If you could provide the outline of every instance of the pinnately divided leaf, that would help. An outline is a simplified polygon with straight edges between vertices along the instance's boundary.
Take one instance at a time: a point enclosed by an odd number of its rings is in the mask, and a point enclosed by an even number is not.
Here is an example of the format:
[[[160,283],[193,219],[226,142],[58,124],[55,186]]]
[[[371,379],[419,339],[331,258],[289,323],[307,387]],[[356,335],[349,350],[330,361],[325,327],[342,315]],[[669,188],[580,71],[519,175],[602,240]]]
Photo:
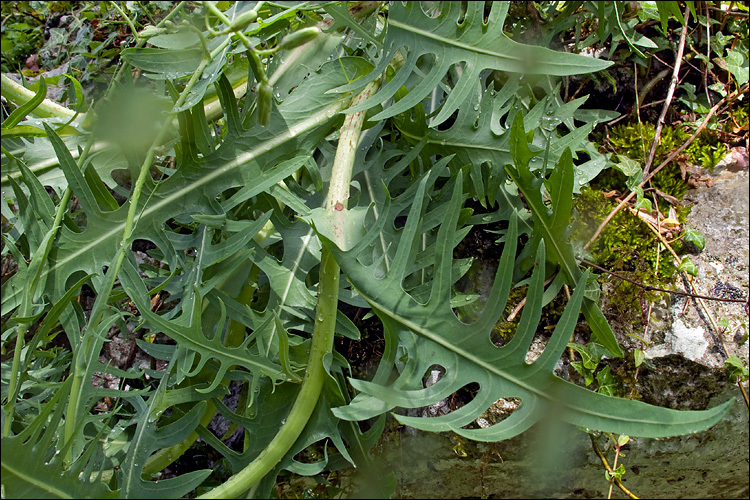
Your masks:
[[[20,433],[12,436],[2,436],[2,482],[4,496],[16,498],[119,498],[118,491],[113,491],[106,485],[98,480],[88,464],[96,452],[96,446],[90,445],[85,453],[75,461],[71,467],[66,468],[61,450],[54,450],[60,444],[59,435],[64,407],[61,403],[70,393],[72,379],[70,376],[43,407],[31,424]]]
[[[490,340],[491,329],[502,313],[509,294],[516,248],[517,224],[515,216],[511,219],[504,250],[486,307],[477,321],[468,325],[460,321],[450,307],[452,250],[462,195],[462,184],[460,175],[456,182],[448,213],[438,232],[431,289],[426,303],[418,302],[402,288],[409,251],[418,235],[418,221],[426,183],[421,184],[400,239],[396,256],[388,273],[380,279],[373,272],[374,266],[366,266],[357,261],[362,248],[357,247],[345,252],[323,237],[324,244],[332,251],[354,287],[367,301],[383,322],[387,332],[387,342],[396,342],[406,350],[408,357],[398,378],[390,384],[351,380],[352,385],[361,392],[349,405],[334,409],[335,415],[348,420],[360,420],[373,417],[395,407],[417,407],[436,403],[469,383],[478,383],[480,387],[474,399],[465,406],[447,415],[428,419],[396,416],[401,422],[423,430],[440,431],[451,430],[476,440],[494,441],[513,437],[545,417],[553,415],[578,426],[635,436],[659,437],[690,433],[705,429],[717,422],[728,410],[730,402],[705,411],[680,411],[652,406],[640,402],[603,396],[555,377],[553,370],[576,325],[589,273],[582,273],[567,307],[543,353],[530,364],[525,360],[541,314],[545,263],[545,240],[539,242],[534,269],[523,315],[515,335],[507,345],[498,348]],[[505,420],[485,429],[461,429],[477,418],[495,401],[504,397],[520,398],[522,402],[518,410]],[[446,373],[435,385],[423,389],[422,379],[428,368],[440,364]],[[395,359],[384,356],[383,363],[395,363]]]
[[[397,480],[371,457],[391,411],[400,423],[425,431],[450,431],[481,442],[515,437],[545,419],[628,436],[663,437],[706,430],[726,414],[733,400],[703,411],[678,411],[616,397],[614,373],[592,367],[603,356],[626,357],[599,306],[597,278],[580,264],[572,238],[575,195],[612,162],[589,138],[596,125],[619,117],[615,111],[585,108],[589,80],[614,79],[605,69],[614,63],[578,54],[583,47],[595,55],[611,36],[610,58],[621,59],[617,40],[656,50],[633,13],[659,20],[667,46],[669,19],[683,15],[670,2],[641,2],[630,14],[608,2],[410,2],[175,2],[105,2],[85,16],[109,37],[89,47],[85,39],[72,42],[90,63],[61,97],[76,104],[66,108],[47,98],[44,77],[35,93],[3,76],[2,170],[0,174],[2,285],[2,497],[28,498],[224,498],[280,496],[280,474],[316,475],[354,466],[345,494],[386,499],[394,493]],[[557,376],[566,347],[577,350],[600,387],[595,392]],[[507,397],[519,402],[516,410],[487,428],[479,418]],[[726,56],[733,84],[747,79],[740,47]],[[113,30],[113,7],[130,27],[133,44]],[[377,354],[380,362],[372,378],[346,380],[345,373],[362,373]],[[503,317],[522,292],[526,294],[518,322]],[[207,462],[192,454],[198,439],[211,450]],[[483,273],[495,253],[500,253],[493,279]],[[100,64],[120,53],[119,69]],[[516,331],[499,336],[498,328],[514,324]],[[376,418],[365,433],[357,421]],[[588,334],[587,347],[570,341]]]
[[[322,125],[332,121],[332,117],[342,110],[347,100],[324,92],[346,80],[340,64],[336,60],[309,78],[280,106],[269,127],[245,129],[240,124],[232,93],[226,79],[219,80],[218,86],[226,111],[230,130],[221,147],[210,155],[199,159],[193,150],[184,155],[185,162],[173,175],[157,184],[148,183],[140,200],[134,238],[146,238],[162,247],[168,259],[171,254],[162,229],[166,219],[189,213],[214,214],[221,211],[214,200],[218,194],[232,187],[244,185],[249,197],[271,187],[293,173],[299,166],[282,162],[306,143],[316,143],[327,130]],[[41,279],[47,279],[55,299],[63,295],[68,277],[77,271],[100,273],[104,266],[110,266],[122,238],[128,208],[127,204],[113,211],[105,211],[100,208],[89,184],[78,169],[68,150],[54,132],[49,135],[69,183],[86,214],[87,224],[83,232],[76,232],[66,227],[61,229],[57,247]],[[341,60],[349,77],[365,70],[370,65],[356,57]],[[20,288],[3,296],[3,304],[18,304]],[[101,278],[97,277],[92,280],[97,289]],[[308,99],[297,98],[306,94]]]
[[[198,470],[164,480],[149,481],[142,478],[142,471],[147,459],[155,451],[180,443],[199,425],[201,416],[205,410],[205,401],[195,405],[184,415],[170,424],[157,428],[156,420],[148,415],[152,408],[139,396],[129,398],[140,417],[135,431],[130,451],[123,465],[119,470],[119,480],[122,490],[122,498],[154,498],[165,497],[178,498],[194,489],[211,473],[210,469]],[[159,396],[151,395],[151,402]]]
[[[183,315],[177,320],[169,320],[149,310],[149,305],[146,301],[146,292],[138,277],[136,268],[126,259],[123,264],[123,269],[120,275],[124,289],[131,296],[149,325],[174,339],[182,346],[199,353],[201,357],[195,369],[196,374],[211,358],[220,361],[220,368],[211,385],[199,392],[211,392],[221,381],[231,366],[242,366],[259,375],[262,373],[275,379],[282,378],[281,367],[271,362],[263,356],[255,355],[249,352],[247,347],[255,338],[248,336],[240,347],[228,347],[224,345],[220,335],[214,335],[211,339],[203,332],[201,324],[201,296],[196,292],[193,300],[183,300]]]
[[[530,150],[524,129],[523,120],[520,115],[516,115],[510,135],[511,151],[515,160],[515,166],[507,164],[504,168],[526,200],[534,220],[534,231],[531,241],[524,250],[533,252],[538,242],[543,239],[550,248],[549,261],[559,266],[566,277],[569,285],[577,284],[582,276],[575,258],[572,245],[568,240],[567,228],[572,208],[572,198],[574,179],[572,157],[569,149],[565,151],[547,182],[547,188],[552,202],[553,210],[551,215],[543,200],[541,188],[543,181],[530,171],[529,164],[533,157],[542,152]],[[613,354],[621,358],[623,354],[606,319],[596,303],[588,297],[583,302],[584,314],[597,340]]]
[[[611,63],[583,56],[550,50],[542,47],[518,43],[507,37],[502,31],[509,7],[508,2],[493,2],[486,24],[483,18],[484,2],[473,1],[467,3],[465,15],[461,16],[461,2],[443,2],[440,14],[434,18],[427,16],[419,2],[395,2],[390,6],[383,61],[384,65],[373,73],[385,71],[385,66],[400,50],[405,59],[403,66],[392,80],[373,98],[347,111],[354,112],[374,106],[392,97],[417,69],[417,63],[424,55],[432,58],[428,74],[420,76],[419,82],[406,97],[374,116],[371,120],[382,120],[406,111],[416,105],[435,89],[454,64],[461,64],[460,76],[439,113],[429,124],[434,128],[449,118],[468,98],[482,71],[489,69],[512,73],[556,75],[561,76],[594,72],[607,68]]]

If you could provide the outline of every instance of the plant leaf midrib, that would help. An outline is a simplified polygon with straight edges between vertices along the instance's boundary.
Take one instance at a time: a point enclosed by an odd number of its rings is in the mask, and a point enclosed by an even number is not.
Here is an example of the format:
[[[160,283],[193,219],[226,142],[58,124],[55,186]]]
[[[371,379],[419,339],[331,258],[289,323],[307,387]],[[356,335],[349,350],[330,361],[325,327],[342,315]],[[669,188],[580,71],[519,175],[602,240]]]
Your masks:
[[[537,391],[534,387],[527,384],[521,380],[514,377],[510,376],[489,363],[485,362],[480,359],[439,336],[432,333],[405,317],[391,312],[389,309],[372,298],[360,292],[373,307],[385,315],[393,319],[417,333],[441,346],[478,365],[486,370],[495,374],[509,381],[541,396],[545,394]],[[492,344],[488,337],[487,341],[488,345],[496,349],[501,349]],[[412,303],[422,306],[415,301]]]
[[[345,100],[342,99],[331,104],[321,112],[288,129],[285,133],[258,145],[254,150],[244,154],[225,165],[216,169],[205,176],[201,177],[175,192],[171,195],[145,207],[135,218],[135,224],[145,216],[153,214],[178,199],[194,192],[202,186],[276,148],[306,132],[332,119],[333,115],[345,108]],[[112,238],[122,233],[126,225],[124,221],[110,227],[103,235],[89,243],[78,247],[65,258],[55,262],[42,273],[43,278],[64,267],[71,262],[91,252],[100,245],[105,244]],[[127,212],[127,205],[108,213]],[[12,299],[21,291],[19,290],[4,298],[3,301]],[[159,191],[157,186],[154,192]]]
[[[457,39],[453,39],[440,36],[432,32],[417,28],[417,27],[399,22],[395,19],[391,18],[389,21],[389,26],[394,26],[405,31],[420,35],[425,38],[454,47],[466,52],[480,54],[486,56],[495,57],[501,59],[519,62],[526,61],[526,58],[518,57],[498,52],[495,52],[462,43]],[[503,42],[519,47],[524,46],[509,39],[506,35],[502,34]],[[548,62],[550,64],[563,67],[568,66],[578,66],[572,63]],[[536,46],[525,46],[531,48]]]
[[[70,499],[74,498],[65,491],[54,487],[54,483],[48,482],[40,482],[38,477],[30,476],[22,471],[12,466],[10,461],[6,461],[4,460],[1,467],[10,473],[26,480],[29,484],[34,484],[57,497],[61,498]]]

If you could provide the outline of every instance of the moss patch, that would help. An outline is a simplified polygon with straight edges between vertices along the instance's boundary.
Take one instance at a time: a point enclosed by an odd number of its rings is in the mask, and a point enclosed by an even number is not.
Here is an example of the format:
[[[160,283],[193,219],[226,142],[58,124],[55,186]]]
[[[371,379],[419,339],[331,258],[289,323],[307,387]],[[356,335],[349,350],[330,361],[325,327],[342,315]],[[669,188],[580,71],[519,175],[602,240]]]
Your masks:
[[[596,264],[640,283],[660,288],[670,288],[676,277],[676,266],[671,255],[665,249],[658,255],[659,240],[643,221],[628,211],[620,210],[589,248],[590,258]],[[600,191],[585,187],[575,199],[575,208],[578,214],[574,223],[573,236],[580,241],[586,241],[604,219],[616,207],[616,202],[607,197]],[[601,275],[600,282],[617,281],[616,295],[609,297],[618,321],[634,322],[640,319],[643,301],[659,300],[660,296],[659,292],[644,292],[642,288],[607,275]],[[678,241],[673,246],[678,253],[683,249]]]
[[[649,123],[633,123],[615,126],[607,132],[594,134],[594,141],[621,156],[629,158],[644,165],[655,134],[655,126]],[[727,154],[728,150],[714,131],[704,129],[701,133],[680,156],[689,163],[713,170],[714,166]],[[673,161],[657,173],[651,181],[652,186],[669,195],[681,200],[689,188],[688,179],[689,173],[684,171],[677,162]],[[664,126],[655,153],[653,165],[655,167],[662,163],[672,151],[678,148],[688,140],[693,133],[678,127]],[[591,187],[605,192],[613,190],[625,192],[625,175],[616,169],[607,169],[591,182]]]

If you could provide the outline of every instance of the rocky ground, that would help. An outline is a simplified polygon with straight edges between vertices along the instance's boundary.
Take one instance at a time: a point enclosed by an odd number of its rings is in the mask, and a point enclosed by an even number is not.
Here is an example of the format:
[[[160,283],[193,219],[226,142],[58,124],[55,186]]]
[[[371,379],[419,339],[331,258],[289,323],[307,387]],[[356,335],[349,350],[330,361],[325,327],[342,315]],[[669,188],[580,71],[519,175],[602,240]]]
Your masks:
[[[750,213],[750,183],[748,177],[748,153],[746,148],[736,148],[709,175],[713,182],[689,191],[684,201],[694,205],[687,224],[704,234],[706,241],[705,250],[692,258],[698,269],[698,275],[693,281],[693,286],[698,294],[735,299],[748,299],[750,256],[748,241],[750,235],[748,218]],[[654,357],[666,352],[674,352],[705,365],[714,367],[723,366],[723,350],[748,362],[748,319],[746,306],[740,303],[719,302],[705,300],[696,304],[691,299],[689,307],[682,311],[685,305],[684,300],[676,302],[672,309],[674,318],[670,335],[666,337],[664,345],[655,347],[648,355]],[[727,324],[723,327],[718,324],[723,321]]]

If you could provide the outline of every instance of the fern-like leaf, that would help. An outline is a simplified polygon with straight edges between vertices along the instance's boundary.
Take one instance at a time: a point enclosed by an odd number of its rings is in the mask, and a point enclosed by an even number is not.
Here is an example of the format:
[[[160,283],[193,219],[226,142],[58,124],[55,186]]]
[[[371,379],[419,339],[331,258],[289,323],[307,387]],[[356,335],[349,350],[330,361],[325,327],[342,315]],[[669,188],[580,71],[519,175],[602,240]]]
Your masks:
[[[2,436],[2,480],[4,496],[10,498],[119,498],[118,491],[113,491],[99,480],[91,467],[95,458],[101,460],[101,450],[97,450],[95,444],[91,443],[84,454],[77,458],[70,467],[66,467],[63,459],[73,442],[63,447],[59,440],[65,398],[70,395],[72,378],[68,378],[44,406],[28,427],[15,436]],[[59,444],[63,449],[55,449]]]
[[[491,329],[502,313],[508,297],[513,272],[517,232],[516,217],[511,219],[504,250],[486,307],[477,321],[471,324],[463,324],[455,315],[450,306],[452,256],[453,244],[462,197],[462,181],[460,175],[456,180],[447,215],[438,232],[434,257],[434,275],[430,285],[429,300],[421,303],[405,292],[402,286],[410,251],[418,235],[418,224],[426,183],[421,184],[400,239],[397,253],[389,272],[380,279],[374,274],[374,266],[363,265],[356,257],[364,250],[358,246],[345,252],[323,236],[324,244],[330,248],[349,280],[382,320],[387,331],[387,341],[398,343],[408,357],[399,377],[390,384],[352,380],[352,385],[361,392],[350,404],[333,410],[342,419],[359,420],[372,417],[397,406],[416,407],[435,403],[470,383],[478,383],[480,388],[473,401],[446,416],[428,419],[396,416],[401,422],[426,430],[452,430],[478,440],[500,440],[517,435],[547,415],[557,415],[565,421],[588,428],[645,437],[667,436],[700,431],[716,423],[728,410],[730,402],[703,412],[682,412],[597,394],[559,379],[552,372],[576,324],[589,273],[582,274],[575,287],[575,291],[543,353],[531,364],[526,362],[527,351],[533,339],[541,313],[545,262],[545,243],[540,241],[534,270],[521,322],[511,342],[499,349],[490,340]],[[473,421],[495,401],[503,397],[516,397],[522,400],[520,408],[509,418],[489,428],[478,430],[466,430],[461,428]],[[436,364],[445,367],[445,376],[428,388],[422,388],[422,378],[429,367]],[[372,241],[371,234],[362,243]]]
[[[570,286],[577,284],[581,278],[581,272],[576,261],[572,245],[568,240],[567,229],[572,208],[572,198],[574,179],[572,156],[567,148],[563,153],[546,186],[551,199],[553,208],[551,213],[544,202],[542,192],[543,180],[530,170],[529,163],[542,151],[532,151],[529,146],[521,116],[516,115],[510,135],[512,153],[515,160],[515,166],[506,164],[506,171],[526,200],[534,221],[534,230],[531,241],[524,249],[525,254],[531,256],[537,244],[542,238],[550,248],[549,260],[560,267]],[[585,298],[583,304],[584,313],[594,335],[600,343],[616,356],[622,357],[622,352],[606,319],[596,303],[590,298]]]
[[[193,146],[182,154],[182,163],[174,174],[160,183],[147,182],[140,200],[133,238],[149,239],[163,249],[167,262],[174,269],[173,254],[168,251],[171,247],[165,237],[164,224],[168,219],[185,214],[221,214],[223,209],[214,201],[219,194],[232,187],[245,186],[236,196],[250,197],[262,192],[292,174],[300,165],[293,162],[284,162],[322,138],[329,130],[333,116],[343,108],[342,96],[324,95],[325,91],[346,81],[344,73],[353,77],[370,68],[370,64],[358,58],[344,58],[344,71],[338,63],[331,63],[309,78],[283,103],[272,117],[270,127],[245,129],[240,122],[239,112],[227,80],[222,78],[217,86],[224,106],[229,131],[222,145],[213,153],[201,158]],[[56,250],[50,258],[49,268],[42,273],[42,279],[46,279],[54,301],[63,295],[68,277],[80,270],[88,274],[100,273],[105,266],[110,266],[119,246],[125,226],[128,208],[127,204],[115,210],[102,210],[90,184],[81,173],[66,146],[53,131],[49,135],[69,184],[86,213],[86,227],[81,233],[64,226],[60,231]],[[8,294],[3,294],[3,304],[18,304],[23,285],[19,284]],[[95,290],[100,287],[101,276],[92,279]],[[320,96],[310,100],[310,95]]]
[[[437,87],[452,65],[461,64],[460,75],[437,116],[429,123],[433,128],[444,122],[467,100],[482,71],[489,69],[521,74],[568,75],[587,73],[604,69],[612,63],[574,54],[553,51],[542,47],[518,43],[507,37],[502,31],[509,5],[505,2],[493,2],[486,23],[483,18],[484,2],[473,1],[467,3],[465,15],[461,13],[462,3],[444,1],[440,14],[434,18],[427,15],[419,2],[397,2],[390,6],[383,61],[374,74],[380,74],[399,50],[406,60],[394,78],[371,99],[347,111],[352,112],[366,109],[391,98],[412,75],[418,76],[418,82],[407,96],[370,119],[375,120],[386,119],[408,110],[420,102]],[[423,55],[430,59],[426,76],[419,68]]]
[[[143,467],[151,454],[157,450],[167,448],[181,442],[198,426],[205,408],[205,402],[197,403],[184,415],[167,425],[157,429],[156,419],[151,417],[153,410],[152,405],[159,400],[159,392],[151,397],[150,406],[139,396],[129,398],[138,413],[138,423],[131,442],[128,456],[119,471],[119,481],[123,498],[162,498],[167,497],[178,498],[194,489],[211,473],[210,469],[198,470],[176,477],[164,480],[148,481],[142,478]]]

